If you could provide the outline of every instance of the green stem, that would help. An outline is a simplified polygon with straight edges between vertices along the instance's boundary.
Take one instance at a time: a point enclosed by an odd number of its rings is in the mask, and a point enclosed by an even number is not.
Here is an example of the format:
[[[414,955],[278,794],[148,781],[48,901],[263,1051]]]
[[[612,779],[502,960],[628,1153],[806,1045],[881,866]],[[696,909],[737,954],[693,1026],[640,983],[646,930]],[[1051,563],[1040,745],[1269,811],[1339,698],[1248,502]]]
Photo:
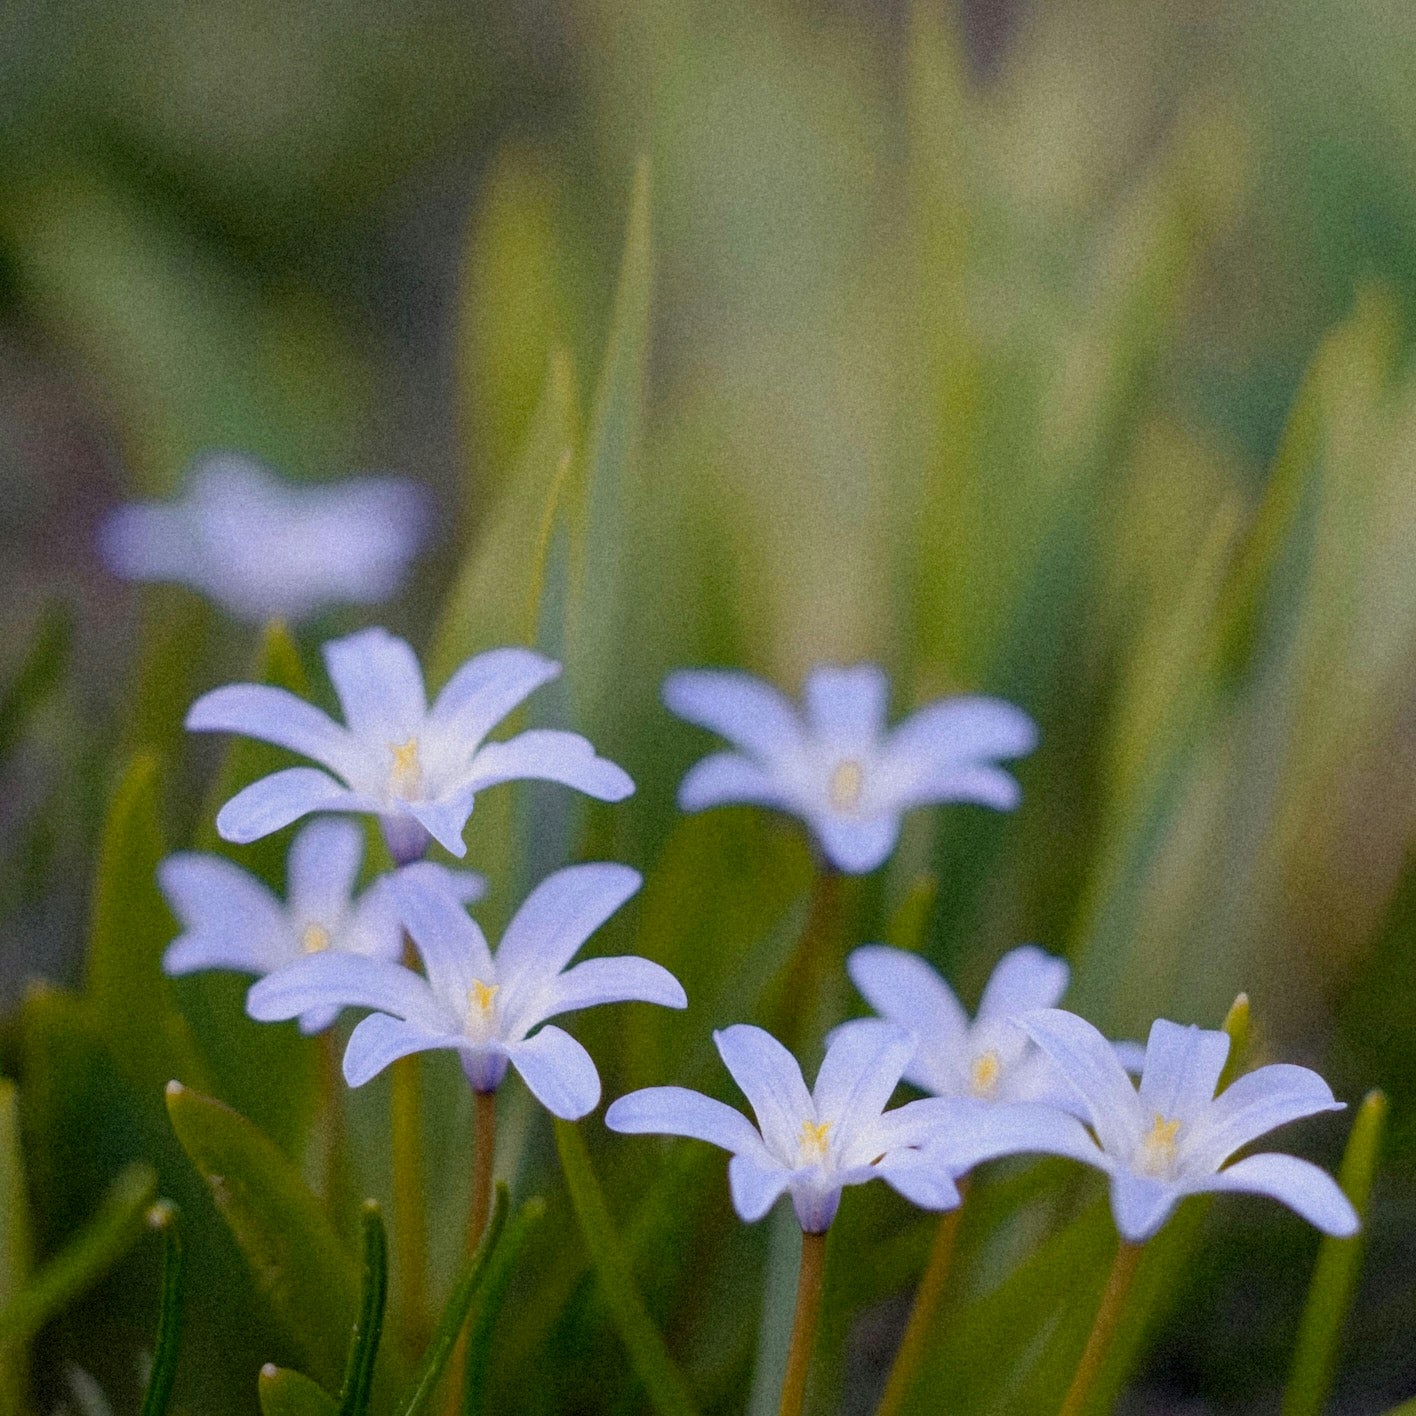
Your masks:
[[[800,1416],[804,1406],[811,1357],[822,1303],[827,1235],[823,1233],[803,1233],[795,1312],[778,1416]]]
[[[917,1289],[910,1316],[875,1416],[897,1416],[919,1372],[930,1330],[942,1296],[953,1258],[962,1210],[962,1199],[966,1185],[962,1181],[959,1185],[961,1204],[940,1217],[927,1264]]]
[[[1058,1416],[1079,1416],[1084,1410],[1119,1322],[1143,1249],[1142,1245],[1121,1241],[1101,1301],[1087,1344]]]

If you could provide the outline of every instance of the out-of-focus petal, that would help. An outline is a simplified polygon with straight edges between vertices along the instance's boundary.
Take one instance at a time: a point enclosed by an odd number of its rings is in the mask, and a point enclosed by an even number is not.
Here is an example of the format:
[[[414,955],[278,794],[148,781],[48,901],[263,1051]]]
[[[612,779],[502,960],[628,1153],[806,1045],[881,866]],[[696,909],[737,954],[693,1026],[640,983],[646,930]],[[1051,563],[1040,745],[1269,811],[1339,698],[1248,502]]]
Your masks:
[[[617,802],[633,794],[634,782],[620,766],[596,754],[592,745],[579,734],[557,730],[530,729],[504,742],[487,743],[475,754],[463,777],[463,785],[474,791],[503,782],[524,779],[554,781],[573,788],[601,801]]]
[[[833,866],[847,874],[862,874],[871,872],[884,863],[893,850],[899,835],[900,818],[892,813],[863,818],[846,817],[821,812],[811,815],[810,824],[823,853]]]
[[[1052,1106],[1028,1102],[991,1104],[962,1099],[954,1103],[959,1109],[939,1124],[927,1146],[938,1151],[945,1166],[958,1175],[978,1164],[1010,1155],[1052,1154],[1104,1168],[1105,1156],[1079,1119]]]
[[[422,674],[415,654],[404,640],[379,627],[370,627],[322,646],[326,666],[349,727],[356,736],[372,744],[400,745],[418,733],[425,719],[426,703]]]
[[[1321,1076],[1307,1068],[1291,1064],[1270,1064],[1240,1076],[1218,1096],[1195,1123],[1191,1135],[1180,1138],[1182,1154],[1189,1165],[1213,1170],[1241,1147],[1283,1125],[1314,1114],[1344,1109]]]
[[[560,675],[561,665],[543,655],[527,648],[507,647],[486,651],[465,662],[451,677],[435,699],[430,716],[430,727],[449,743],[465,744],[468,757],[496,725],[539,687]]]
[[[958,764],[1019,757],[1030,753],[1039,741],[1036,725],[1026,713],[1007,701],[980,695],[965,695],[943,699],[924,706],[901,722],[890,735],[889,752],[905,759]]]
[[[969,1019],[951,988],[923,958],[910,952],[882,945],[865,945],[853,951],[847,959],[847,973],[866,1001],[882,1017],[915,1034],[918,1045],[916,1057],[905,1070],[904,1076],[913,1083],[932,1091],[957,1070],[968,1037]]]
[[[605,1115],[605,1126],[620,1133],[674,1135],[703,1141],[733,1153],[757,1155],[766,1161],[762,1139],[746,1117],[732,1107],[690,1089],[669,1086],[649,1088],[630,1093],[611,1104]]]
[[[1002,811],[1014,810],[1022,800],[1021,788],[1015,778],[1001,768],[975,764],[945,764],[938,767],[919,771],[907,777],[902,771],[897,774],[902,782],[899,797],[901,807],[949,803],[976,804]]]
[[[233,684],[212,690],[198,698],[187,714],[185,725],[189,731],[235,733],[269,742],[317,761],[345,779],[358,774],[365,754],[347,731],[314,706],[285,690],[271,685]]]
[[[394,1061],[414,1053],[456,1046],[456,1035],[441,1035],[382,1013],[374,1013],[362,1020],[351,1032],[343,1060],[343,1072],[346,1082],[352,1087],[362,1086]]]
[[[1267,1153],[1245,1158],[1215,1175],[1193,1185],[1196,1190],[1244,1192],[1265,1195],[1278,1200],[1325,1233],[1341,1239],[1357,1233],[1359,1220],[1355,1210],[1334,1179],[1319,1167],[1299,1158],[1283,1154]]]
[[[816,735],[845,752],[871,747],[884,731],[889,697],[889,682],[883,670],[873,663],[846,667],[819,664],[807,674],[803,687],[803,700],[807,722]]]
[[[292,767],[259,779],[241,791],[220,809],[216,822],[218,832],[223,839],[238,844],[250,843],[283,828],[301,817],[314,812],[360,812],[372,810],[376,806],[368,798],[347,788],[316,768]]]
[[[1229,1051],[1230,1039],[1227,1033],[1178,1024],[1157,1018],[1150,1031],[1139,1089],[1139,1099],[1144,1114],[1185,1120],[1202,1115],[1212,1100]]]
[[[546,1025],[531,1038],[506,1046],[507,1056],[533,1094],[555,1117],[570,1121],[579,1119],[594,1109],[600,1097],[600,1081],[594,1063],[582,1045],[555,1025]]]
[[[682,811],[692,812],[726,804],[751,804],[790,810],[793,803],[790,793],[765,767],[738,753],[726,751],[709,755],[698,762],[685,774],[678,791],[678,805]]]
[[[782,1159],[797,1153],[803,1121],[815,1119],[814,1105],[802,1077],[799,1066],[789,1051],[766,1031],[753,1025],[736,1024],[715,1032],[714,1041],[726,1067],[753,1108],[767,1148]]]
[[[408,803],[407,811],[431,837],[457,858],[465,856],[467,849],[463,834],[473,808],[474,792],[472,788],[464,787],[435,802],[417,801]]]
[[[958,1207],[962,1199],[954,1180],[937,1155],[917,1150],[899,1150],[885,1155],[875,1168],[880,1177],[911,1203],[928,1210],[943,1211]]]
[[[768,759],[799,744],[802,732],[794,705],[776,688],[763,680],[736,670],[681,670],[667,675],[663,687],[664,704],[677,716],[717,734],[748,753]]]
[[[247,994],[247,1014],[257,1021],[282,1021],[322,1007],[362,1007],[393,1014],[432,1032],[446,1032],[453,1021],[439,1005],[426,980],[398,964],[335,951],[328,951],[306,957],[259,980]]]
[[[1051,955],[1034,945],[1028,944],[1012,949],[999,960],[985,988],[978,1007],[978,1019],[1015,1018],[1024,1013],[1056,1006],[1065,992],[1070,972],[1067,962]]]
[[[1018,1022],[1048,1055],[1085,1103],[1094,1129],[1105,1150],[1119,1156],[1128,1156],[1141,1138],[1141,1113],[1137,1094],[1108,1041],[1092,1024],[1060,1008],[1033,1012]]]
[[[364,853],[364,833],[357,823],[337,818],[318,818],[300,829],[292,841],[288,857],[286,896],[293,916],[327,922],[339,918],[348,908]]]
[[[232,862],[212,854],[184,852],[166,858],[158,868],[158,884],[185,932],[168,948],[163,961],[164,971],[177,976],[207,969],[229,969],[260,974],[289,961],[290,945],[284,914],[279,901],[263,883]]]

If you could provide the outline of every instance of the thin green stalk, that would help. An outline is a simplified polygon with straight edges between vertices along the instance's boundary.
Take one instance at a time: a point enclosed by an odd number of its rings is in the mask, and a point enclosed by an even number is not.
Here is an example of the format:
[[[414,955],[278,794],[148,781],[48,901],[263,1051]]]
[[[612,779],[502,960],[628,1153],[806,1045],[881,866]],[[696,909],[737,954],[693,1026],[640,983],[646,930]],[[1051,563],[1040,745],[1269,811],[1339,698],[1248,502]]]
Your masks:
[[[1059,1412],[1059,1416],[1079,1416],[1084,1411],[1121,1317],[1143,1248],[1139,1245],[1122,1240],[1119,1246],[1086,1347]]]
[[[823,1233],[803,1233],[796,1303],[786,1369],[779,1408],[779,1416],[799,1416],[804,1407],[811,1357],[819,1321],[823,1295],[827,1234]]]
[[[424,1196],[423,1140],[418,1059],[417,1054],[396,1060],[391,1067],[392,1226],[400,1280],[401,1306],[411,1344],[416,1350],[424,1346],[429,1328],[427,1289],[428,1256]],[[404,965],[414,966],[411,942],[405,936]]]

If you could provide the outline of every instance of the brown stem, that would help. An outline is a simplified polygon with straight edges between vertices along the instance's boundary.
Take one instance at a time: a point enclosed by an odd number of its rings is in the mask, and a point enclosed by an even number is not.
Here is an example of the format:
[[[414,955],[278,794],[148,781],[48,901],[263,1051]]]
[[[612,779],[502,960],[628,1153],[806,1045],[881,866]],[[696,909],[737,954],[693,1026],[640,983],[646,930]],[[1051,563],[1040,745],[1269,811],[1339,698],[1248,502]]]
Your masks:
[[[1085,1408],[1120,1319],[1142,1251],[1142,1245],[1122,1241],[1119,1246],[1088,1341],[1058,1416],[1079,1416]]]
[[[875,1416],[897,1416],[919,1371],[932,1324],[942,1296],[951,1265],[961,1217],[966,1181],[958,1184],[961,1198],[960,1205],[940,1217],[927,1263],[916,1292],[910,1315]]]
[[[803,1233],[796,1304],[787,1362],[779,1408],[779,1416],[800,1416],[804,1406],[810,1362],[822,1303],[827,1235],[823,1233]]]

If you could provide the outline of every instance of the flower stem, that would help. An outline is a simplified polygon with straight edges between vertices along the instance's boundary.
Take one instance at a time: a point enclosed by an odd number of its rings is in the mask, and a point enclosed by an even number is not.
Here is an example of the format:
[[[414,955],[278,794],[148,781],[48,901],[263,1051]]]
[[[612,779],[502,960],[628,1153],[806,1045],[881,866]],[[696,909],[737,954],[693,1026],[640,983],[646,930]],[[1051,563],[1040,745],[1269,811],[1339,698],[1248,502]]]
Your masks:
[[[416,1054],[397,1059],[391,1066],[392,1227],[401,1291],[401,1307],[413,1348],[420,1349],[429,1331],[427,1299],[427,1240],[424,1201],[423,1139],[418,1058]],[[415,967],[411,941],[404,936],[404,966]]]
[[[960,1222],[965,1182],[959,1182],[961,1204],[940,1217],[925,1270],[917,1288],[910,1316],[898,1349],[875,1416],[897,1416],[919,1371],[930,1329],[940,1301],[951,1266]]]
[[[474,1166],[466,1235],[466,1248],[469,1256],[475,1252],[488,1223],[492,1195],[496,1137],[496,1091],[474,1090]],[[466,1379],[467,1335],[464,1330],[459,1335],[449,1366],[445,1389],[444,1416],[457,1416],[463,1409]]]
[[[1078,1416],[1084,1411],[1120,1319],[1137,1267],[1144,1246],[1123,1241],[1119,1245],[1088,1341],[1058,1416]]]
[[[827,1234],[803,1232],[795,1312],[778,1416],[800,1416],[804,1406],[810,1363],[822,1302]]]

